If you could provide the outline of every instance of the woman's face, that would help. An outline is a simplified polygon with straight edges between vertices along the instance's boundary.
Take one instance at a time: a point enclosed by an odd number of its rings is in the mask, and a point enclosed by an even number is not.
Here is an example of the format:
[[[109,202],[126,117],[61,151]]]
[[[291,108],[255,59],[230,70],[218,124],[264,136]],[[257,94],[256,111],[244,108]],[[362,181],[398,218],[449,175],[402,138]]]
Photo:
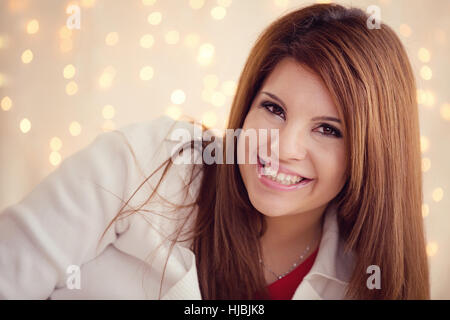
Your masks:
[[[246,162],[239,164],[239,169],[252,204],[262,214],[273,217],[298,214],[325,207],[339,192],[345,183],[346,157],[343,127],[341,123],[328,119],[315,119],[321,117],[335,118],[342,122],[327,90],[320,78],[303,67],[292,58],[288,57],[282,60],[265,80],[254,100],[243,124],[243,131],[250,129],[267,129],[268,139],[259,139],[257,144],[248,143],[248,139],[238,139],[238,158],[242,158],[241,150],[245,150]],[[264,158],[264,155],[271,155],[269,151],[262,152],[262,146],[269,148],[276,142],[270,139],[270,129],[278,129],[279,137],[278,156],[272,158],[273,167],[278,167],[278,171],[264,169],[260,164],[249,161],[252,154]],[[288,178],[282,175],[283,171],[291,173]],[[298,182],[301,176],[311,179]]]

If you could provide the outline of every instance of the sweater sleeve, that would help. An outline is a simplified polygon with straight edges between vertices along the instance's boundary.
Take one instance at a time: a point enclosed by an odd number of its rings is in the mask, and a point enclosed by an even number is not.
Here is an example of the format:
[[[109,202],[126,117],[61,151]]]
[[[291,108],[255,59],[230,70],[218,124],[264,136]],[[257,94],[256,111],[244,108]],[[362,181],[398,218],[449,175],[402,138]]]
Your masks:
[[[159,118],[143,125],[131,125],[124,127],[123,132],[115,131],[100,134],[88,146],[65,159],[58,168],[41,181],[36,187],[19,202],[3,210],[0,214],[0,299],[47,299],[55,288],[66,286],[70,265],[80,266],[100,254],[98,245],[101,236],[110,222],[119,211],[140,178],[133,149],[136,149],[150,160],[157,150],[157,146],[162,138],[162,129],[171,123],[167,118]],[[118,222],[109,228],[102,242],[102,250],[109,244],[114,242],[118,235]]]

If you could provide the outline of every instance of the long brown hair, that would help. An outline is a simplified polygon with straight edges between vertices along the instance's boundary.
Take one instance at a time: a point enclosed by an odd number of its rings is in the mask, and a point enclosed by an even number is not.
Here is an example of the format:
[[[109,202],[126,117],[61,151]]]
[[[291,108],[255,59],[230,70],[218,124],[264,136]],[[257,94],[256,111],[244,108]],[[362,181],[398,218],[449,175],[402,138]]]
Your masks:
[[[335,4],[316,4],[290,12],[270,24],[261,34],[252,48],[239,80],[228,121],[228,129],[241,129],[252,101],[265,79],[281,59],[291,56],[318,74],[328,89],[342,119],[348,158],[346,183],[336,198],[340,236],[345,240],[346,250],[353,250],[355,254],[355,265],[346,295],[347,299],[429,299],[429,275],[421,210],[422,200],[422,184],[419,127],[415,80],[406,51],[393,30],[382,22],[379,29],[369,29],[366,24],[369,17],[364,11]],[[201,164],[201,181],[196,201],[187,205],[196,216],[190,235],[196,260],[200,290],[203,299],[253,299],[256,291],[267,297],[266,284],[263,271],[258,259],[260,251],[259,239],[265,230],[263,215],[252,206],[235,160],[234,164]],[[366,285],[369,265],[378,265],[381,271],[381,290],[369,290]],[[165,168],[157,187],[173,163],[168,159],[158,169]],[[229,149],[224,138],[224,153]],[[108,227],[122,214],[122,209]],[[192,173],[191,182],[197,175]]]

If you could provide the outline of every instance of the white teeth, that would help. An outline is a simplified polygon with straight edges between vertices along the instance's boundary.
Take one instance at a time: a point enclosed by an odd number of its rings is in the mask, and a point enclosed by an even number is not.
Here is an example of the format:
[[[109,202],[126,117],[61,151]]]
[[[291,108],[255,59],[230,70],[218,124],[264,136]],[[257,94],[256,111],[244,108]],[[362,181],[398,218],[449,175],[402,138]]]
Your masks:
[[[277,171],[269,167],[263,167],[263,175],[267,176],[273,180],[279,183],[286,185],[294,184],[299,182],[302,178],[298,176],[295,176],[283,173],[278,173],[277,175]]]
[[[269,167],[263,167],[263,174],[266,175],[274,177],[278,176],[277,175],[277,171]]]

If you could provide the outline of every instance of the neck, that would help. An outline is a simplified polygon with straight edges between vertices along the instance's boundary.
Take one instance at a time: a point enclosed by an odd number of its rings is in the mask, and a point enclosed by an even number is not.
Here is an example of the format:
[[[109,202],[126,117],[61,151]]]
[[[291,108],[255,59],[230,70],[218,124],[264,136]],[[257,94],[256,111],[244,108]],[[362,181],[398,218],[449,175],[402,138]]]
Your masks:
[[[281,255],[298,253],[309,245],[312,253],[319,245],[322,233],[323,214],[326,206],[323,206],[308,212],[304,212],[294,215],[290,215],[278,217],[265,217],[267,228],[261,239],[261,243],[264,251],[277,252]]]

